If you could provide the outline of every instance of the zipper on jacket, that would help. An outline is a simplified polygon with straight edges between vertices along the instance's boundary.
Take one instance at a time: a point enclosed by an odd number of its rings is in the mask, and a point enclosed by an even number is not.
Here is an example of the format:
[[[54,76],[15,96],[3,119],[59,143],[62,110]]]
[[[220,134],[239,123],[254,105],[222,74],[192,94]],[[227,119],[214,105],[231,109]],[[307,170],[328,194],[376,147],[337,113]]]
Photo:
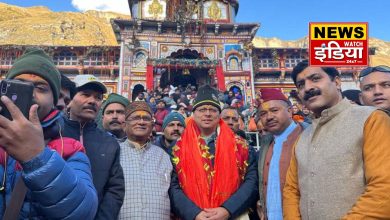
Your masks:
[[[79,139],[81,144],[84,146],[83,141],[83,129],[84,127],[87,123],[82,124],[80,121],[80,138]]]

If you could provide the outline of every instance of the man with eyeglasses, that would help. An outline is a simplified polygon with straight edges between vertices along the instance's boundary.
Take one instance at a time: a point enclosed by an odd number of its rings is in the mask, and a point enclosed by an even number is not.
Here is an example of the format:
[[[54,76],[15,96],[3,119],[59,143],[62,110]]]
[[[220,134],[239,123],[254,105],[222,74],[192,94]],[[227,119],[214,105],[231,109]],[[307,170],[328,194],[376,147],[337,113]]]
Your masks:
[[[390,67],[382,65],[381,66],[371,67],[367,67],[366,69],[362,70],[359,77],[360,83],[361,94],[360,95],[362,101],[364,105],[377,107],[387,111],[390,115]]]
[[[141,219],[170,220],[170,200],[168,195],[168,191],[171,180],[172,164],[169,156],[164,150],[150,142],[150,138],[154,124],[152,110],[146,102],[142,101],[135,101],[126,107],[126,119],[125,129],[127,136],[127,141],[121,143],[121,149],[120,162],[123,168],[126,188],[125,199],[119,215],[119,219]]]
[[[75,77],[74,81],[76,85],[77,92],[69,104],[70,110],[69,118],[64,119],[63,135],[66,137],[71,137],[79,141],[85,146],[87,155],[90,161],[94,185],[97,191],[99,204],[97,213],[94,219],[117,219],[121,207],[123,202],[124,194],[124,183],[123,174],[119,159],[120,149],[119,145],[115,139],[106,132],[98,128],[95,120],[97,116],[103,100],[103,94],[107,92],[106,87],[94,75],[79,75]]]
[[[298,64],[294,68],[291,75],[298,92],[298,96],[306,107],[312,111],[314,116],[313,122],[301,134],[293,149],[289,168],[287,172],[285,185],[283,191],[283,216],[285,220],[299,219],[390,219],[390,214],[390,150],[389,146],[390,140],[390,119],[386,113],[373,107],[351,104],[348,99],[343,99],[341,93],[341,81],[339,72],[333,67],[311,67],[306,59]]]
[[[181,138],[173,148],[173,160],[175,167],[170,190],[170,197],[173,205],[172,210],[181,219],[232,219],[245,215],[248,208],[254,205],[257,199],[257,176],[255,159],[254,155],[250,154],[246,141],[239,137],[237,137],[225,122],[220,117],[221,108],[218,99],[218,92],[207,85],[199,88],[196,99],[193,104],[193,116],[188,121]]]

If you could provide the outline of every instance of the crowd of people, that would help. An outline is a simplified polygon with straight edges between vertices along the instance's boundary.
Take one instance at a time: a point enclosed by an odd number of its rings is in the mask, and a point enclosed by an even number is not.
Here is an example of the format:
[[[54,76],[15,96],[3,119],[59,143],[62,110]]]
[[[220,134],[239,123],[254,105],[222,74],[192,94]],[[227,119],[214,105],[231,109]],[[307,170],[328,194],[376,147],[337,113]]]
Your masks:
[[[4,95],[1,100],[12,115],[12,121],[0,115],[0,176],[1,182],[0,215],[4,219],[182,219],[188,220],[257,219],[390,219],[390,149],[388,145],[390,141],[390,68],[386,66],[368,67],[360,73],[360,91],[341,92],[341,78],[337,69],[329,67],[312,67],[304,60],[294,68],[291,75],[296,88],[296,94],[300,102],[294,103],[278,88],[261,89],[257,100],[247,104],[239,90],[220,92],[209,85],[159,88],[154,91],[140,92],[133,101],[112,92],[103,100],[107,88],[94,75],[78,75],[72,81],[60,73],[47,55],[41,49],[30,49],[14,63],[6,78],[29,82],[34,86],[33,103],[27,119],[15,104]],[[260,132],[259,149],[254,148],[247,132]]]
[[[169,85],[164,88],[159,87],[152,91],[141,91],[136,95],[135,101],[143,101],[147,102],[151,109],[154,115],[155,121],[155,132],[162,132],[162,127],[163,120],[169,112],[179,112],[185,118],[190,117],[193,107],[194,101],[197,95],[197,87],[193,85],[189,84],[185,87],[179,85],[176,87]],[[220,103],[223,108],[230,107],[237,108],[239,111],[244,113],[242,119],[248,119],[249,117],[247,110],[250,106],[249,102],[246,104],[241,92],[237,87],[233,89],[222,93],[218,93],[217,97]]]

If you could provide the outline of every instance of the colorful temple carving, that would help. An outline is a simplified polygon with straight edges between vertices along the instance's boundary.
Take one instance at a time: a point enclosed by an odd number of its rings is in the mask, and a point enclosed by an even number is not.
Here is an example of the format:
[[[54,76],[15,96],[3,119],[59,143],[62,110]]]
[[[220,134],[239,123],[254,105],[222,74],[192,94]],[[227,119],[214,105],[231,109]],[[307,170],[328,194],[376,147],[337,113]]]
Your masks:
[[[109,92],[119,93],[131,99],[141,91],[169,85],[195,85],[210,84],[222,91],[231,89],[240,90],[248,102],[252,100],[261,87],[281,87],[286,94],[295,88],[289,76],[294,66],[303,59],[308,59],[307,38],[294,41],[282,41],[278,39],[254,37],[261,26],[257,23],[236,23],[235,18],[238,12],[239,4],[237,0],[128,0],[132,16],[90,11],[83,13],[57,13],[43,7],[22,8],[0,3],[0,27],[0,75],[2,79],[13,63],[27,47],[41,47],[52,57],[59,70],[71,79],[78,74],[93,74],[99,77],[108,88]],[[390,65],[390,43],[375,39],[370,39],[370,65]],[[343,89],[357,88],[357,75],[362,68],[339,68],[342,75]]]
[[[117,19],[113,21],[114,30],[121,48],[120,83],[118,92],[125,96],[134,97],[134,94],[144,89],[151,90],[169,85],[179,86],[210,84],[222,91],[236,87],[250,100],[254,94],[252,65],[250,44],[259,28],[259,23],[243,24],[235,23],[235,17],[238,10],[238,1],[232,0],[218,1],[214,0],[210,1],[152,0],[129,0],[132,20]]]

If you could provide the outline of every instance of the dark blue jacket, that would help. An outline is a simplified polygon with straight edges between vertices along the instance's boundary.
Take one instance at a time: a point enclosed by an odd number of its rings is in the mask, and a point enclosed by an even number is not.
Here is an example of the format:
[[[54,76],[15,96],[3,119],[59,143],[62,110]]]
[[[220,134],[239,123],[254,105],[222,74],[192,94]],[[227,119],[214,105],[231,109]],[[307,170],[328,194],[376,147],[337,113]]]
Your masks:
[[[22,177],[28,190],[20,214],[20,219],[93,219],[97,209],[97,196],[96,191],[93,185],[89,161],[86,154],[76,148],[82,146],[74,140],[66,139],[65,142],[63,138],[51,145],[51,148],[63,149],[63,154],[67,154],[65,160],[55,151],[46,146],[41,153],[31,160],[23,164],[19,164],[12,158],[6,155],[2,149],[1,153],[0,179],[2,184],[4,180],[4,188],[1,192],[0,201],[0,216],[3,216],[6,206],[10,200],[12,190],[19,178]],[[49,135],[59,135],[58,130],[59,126],[58,122],[60,118],[54,117],[43,125],[46,141]],[[56,139],[52,137],[52,141]]]
[[[99,207],[95,219],[102,219],[104,220],[117,219],[121,206],[122,206],[125,193],[123,170],[120,164],[120,149],[119,145],[115,139],[105,131],[98,129],[96,123],[92,122],[82,125],[78,122],[64,118],[63,133],[65,137],[70,137],[78,140],[83,139],[82,143],[85,147],[87,155],[90,161],[92,169],[93,182],[98,195]]]
[[[248,209],[255,206],[255,204],[258,199],[258,183],[257,164],[255,152],[250,149],[249,156],[249,165],[244,180],[238,189],[229,199],[225,201],[221,206],[227,209],[230,215],[230,219],[234,219],[243,213]],[[185,220],[193,220],[202,210],[186,196],[180,186],[177,174],[175,168],[172,176],[171,185],[169,190],[169,194],[171,201],[171,208],[175,215]],[[210,153],[214,154],[215,149],[214,145],[215,145],[213,140],[208,146],[210,147]]]

